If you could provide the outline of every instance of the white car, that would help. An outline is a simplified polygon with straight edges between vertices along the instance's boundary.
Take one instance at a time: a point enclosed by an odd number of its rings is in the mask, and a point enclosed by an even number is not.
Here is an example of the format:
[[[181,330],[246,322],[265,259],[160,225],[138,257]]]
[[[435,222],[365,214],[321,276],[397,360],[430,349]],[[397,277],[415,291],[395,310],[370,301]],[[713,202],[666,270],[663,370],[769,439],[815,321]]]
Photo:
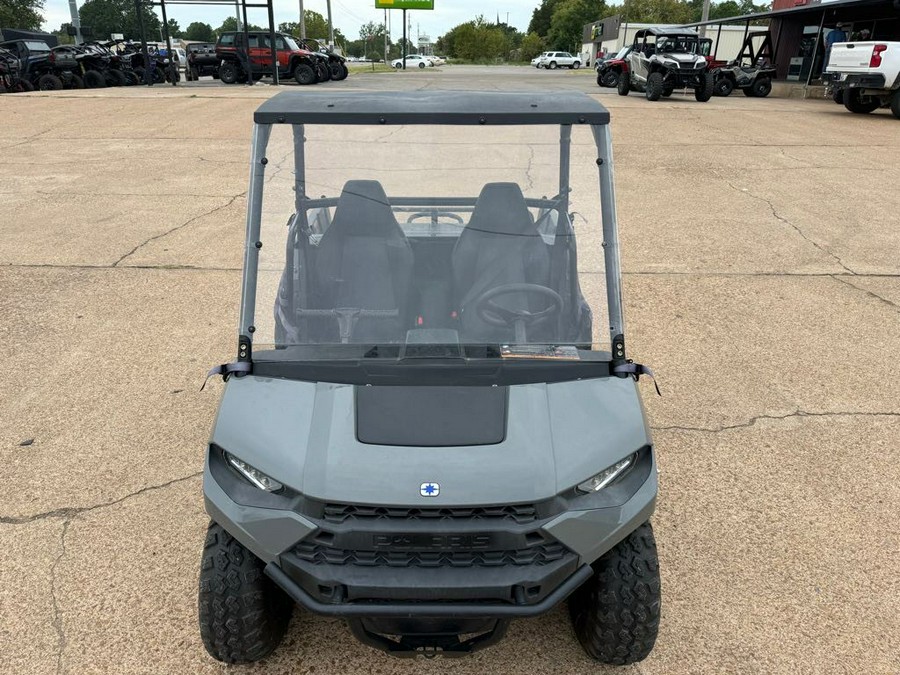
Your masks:
[[[581,65],[581,61],[579,57],[574,56],[567,52],[560,52],[546,52],[541,55],[537,67],[551,69],[555,69],[559,67],[567,67],[571,69],[578,69]]]
[[[542,58],[546,55],[552,52],[545,52],[540,54],[531,60],[531,65],[536,68],[542,68],[541,62]]]
[[[438,56],[432,56],[434,55],[425,57],[430,61],[431,61],[434,66],[443,66],[446,62],[444,59]]]
[[[434,63],[424,56],[414,54],[406,56],[406,65],[407,69],[417,67],[423,69],[427,67],[434,67]],[[396,59],[391,62],[392,67],[396,69],[401,69],[403,66],[403,59]]]

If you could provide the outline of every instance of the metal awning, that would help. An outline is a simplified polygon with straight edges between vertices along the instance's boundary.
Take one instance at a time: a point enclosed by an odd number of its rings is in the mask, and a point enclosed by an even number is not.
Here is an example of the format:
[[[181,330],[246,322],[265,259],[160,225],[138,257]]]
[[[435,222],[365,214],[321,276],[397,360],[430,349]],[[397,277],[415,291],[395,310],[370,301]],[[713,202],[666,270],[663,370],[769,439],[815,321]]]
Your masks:
[[[798,6],[790,8],[752,14],[741,15],[719,19],[713,19],[703,22],[690,23],[684,25],[691,27],[707,26],[730,23],[743,23],[767,19],[777,19],[796,15],[807,14],[820,15],[823,10],[827,11],[835,9],[870,7],[880,5],[884,5],[893,9],[892,0],[836,0],[832,2],[823,2]]]
[[[497,125],[560,125],[581,124],[604,125],[609,124],[609,113],[603,105],[582,92],[479,92],[471,91],[355,92],[315,93],[305,91],[279,93],[262,104],[255,113],[254,120],[260,124],[332,124],[355,125],[400,124]]]

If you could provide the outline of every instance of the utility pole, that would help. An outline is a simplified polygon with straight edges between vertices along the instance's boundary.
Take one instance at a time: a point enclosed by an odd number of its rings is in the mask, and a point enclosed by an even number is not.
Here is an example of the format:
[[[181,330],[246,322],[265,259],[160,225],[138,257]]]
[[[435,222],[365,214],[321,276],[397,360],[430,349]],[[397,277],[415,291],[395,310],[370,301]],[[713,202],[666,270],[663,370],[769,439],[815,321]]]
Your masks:
[[[710,0],[704,0],[702,10],[701,22],[706,22],[709,18],[710,4]],[[700,37],[706,37],[706,26],[704,25],[700,27],[699,32]]]
[[[242,30],[242,24],[240,12],[240,6],[238,0],[235,0],[235,8],[236,28],[237,32]]]
[[[407,11],[405,8],[402,10],[403,16],[403,42],[401,58],[402,58],[402,66],[403,70],[406,70],[407,42]]]
[[[388,23],[388,9],[384,9],[384,63],[388,65],[388,31],[387,27]]]
[[[299,24],[300,36],[302,39],[306,39],[306,26],[305,21],[304,0],[299,0]]]
[[[327,6],[327,15],[329,34],[329,47],[334,48],[334,34],[332,18],[331,0],[327,0],[326,4]]]
[[[76,0],[69,0],[69,4],[71,19],[71,25],[76,29],[76,44],[81,44],[83,41],[81,31],[79,14]]]

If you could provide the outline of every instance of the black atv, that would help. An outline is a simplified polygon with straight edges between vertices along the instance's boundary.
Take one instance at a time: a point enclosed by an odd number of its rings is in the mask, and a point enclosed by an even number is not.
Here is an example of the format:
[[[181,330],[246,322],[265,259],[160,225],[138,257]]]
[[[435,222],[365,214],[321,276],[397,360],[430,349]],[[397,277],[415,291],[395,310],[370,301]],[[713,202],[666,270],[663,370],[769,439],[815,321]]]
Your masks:
[[[303,48],[318,55],[323,60],[329,71],[327,79],[338,81],[346,79],[349,75],[349,71],[346,65],[346,59],[342,56],[336,54],[326,46],[313,39],[308,38],[306,39],[297,39],[298,44]]]
[[[772,90],[772,81],[775,76],[776,69],[769,65],[756,65],[746,66],[737,61],[730,61],[726,65],[714,70],[713,74],[715,79],[714,92],[715,96],[729,96],[735,88],[740,88],[747,97],[767,97]]]
[[[73,79],[74,72],[77,68],[77,62],[69,55],[57,55],[45,41],[33,39],[21,39],[4,42],[0,45],[18,61],[18,77],[23,81],[27,81],[32,88],[43,90],[60,90],[64,88],[79,88],[77,77]]]
[[[220,64],[220,59],[217,57],[214,43],[197,43],[187,45],[186,49],[187,53],[186,80],[191,81],[197,81],[200,77],[207,76],[211,76],[216,80],[218,77],[218,71]]]
[[[8,49],[0,47],[0,93],[16,93],[32,91],[34,87],[28,80],[20,77],[20,66],[18,57]]]

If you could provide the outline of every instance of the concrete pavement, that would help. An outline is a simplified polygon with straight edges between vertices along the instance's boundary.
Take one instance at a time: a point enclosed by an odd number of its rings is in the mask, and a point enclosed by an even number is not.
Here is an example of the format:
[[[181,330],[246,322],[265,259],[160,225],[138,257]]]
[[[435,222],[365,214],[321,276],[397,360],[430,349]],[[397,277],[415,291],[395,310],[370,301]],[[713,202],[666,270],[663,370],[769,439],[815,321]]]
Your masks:
[[[900,660],[900,472],[898,468],[900,312],[900,200],[891,177],[900,173],[900,123],[884,112],[858,117],[829,102],[728,97],[703,104],[678,96],[657,103],[596,88],[590,76],[562,72],[458,67],[420,73],[361,75],[320,87],[385,90],[414,88],[579,89],[597,95],[612,111],[630,352],[659,373],[663,398],[643,388],[659,454],[662,492],[654,521],[664,577],[661,635],[651,658],[623,673],[897,673]],[[275,88],[200,85],[0,96],[0,341],[4,364],[0,376],[0,673],[411,672],[583,673],[599,671],[580,651],[563,608],[542,619],[517,622],[501,645],[460,661],[398,661],[358,644],[340,622],[296,613],[286,642],[265,664],[228,670],[205,655],[196,626],[196,580],[205,522],[198,474],[220,384],[197,392],[207,367],[232,358],[237,311],[251,113]]]

